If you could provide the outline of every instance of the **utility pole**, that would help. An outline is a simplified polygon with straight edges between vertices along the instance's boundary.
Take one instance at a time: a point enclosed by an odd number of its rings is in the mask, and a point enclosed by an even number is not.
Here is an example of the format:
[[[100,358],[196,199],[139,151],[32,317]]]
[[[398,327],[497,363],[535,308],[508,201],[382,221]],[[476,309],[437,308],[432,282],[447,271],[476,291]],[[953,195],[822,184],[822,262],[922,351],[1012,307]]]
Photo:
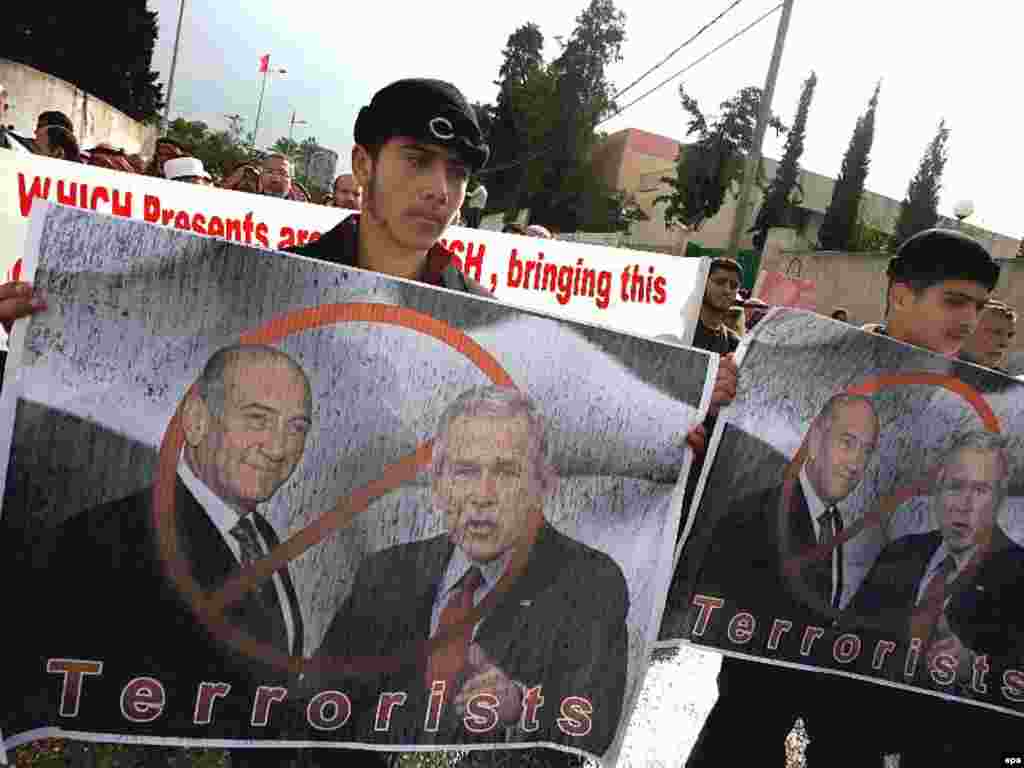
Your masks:
[[[179,18],[176,33],[168,82],[167,96],[165,102],[165,109],[162,124],[162,132],[165,132],[168,126],[176,67],[186,0],[180,0]]]
[[[733,259],[737,258],[740,240],[746,223],[754,177],[761,162],[763,141],[771,111],[771,106],[779,68],[792,10],[793,0],[784,0],[773,52],[762,95],[752,150],[747,160],[742,182],[740,197],[734,218],[729,244],[726,255]]]

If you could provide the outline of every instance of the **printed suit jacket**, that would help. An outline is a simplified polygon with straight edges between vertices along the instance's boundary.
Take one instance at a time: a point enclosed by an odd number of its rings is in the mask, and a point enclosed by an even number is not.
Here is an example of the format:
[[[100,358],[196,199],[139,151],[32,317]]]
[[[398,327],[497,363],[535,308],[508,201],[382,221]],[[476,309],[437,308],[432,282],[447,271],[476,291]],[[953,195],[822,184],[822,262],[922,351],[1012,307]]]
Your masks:
[[[159,550],[152,512],[152,488],[137,494],[84,512],[62,525],[54,537],[46,591],[65,629],[48,632],[49,646],[43,650],[50,657],[104,660],[103,675],[85,682],[80,716],[73,721],[57,719],[64,727],[124,728],[127,722],[118,709],[121,688],[135,676],[153,677],[163,683],[166,699],[164,714],[143,730],[155,734],[251,738],[273,734],[273,728],[249,729],[254,691],[260,685],[290,685],[289,673],[270,662],[241,653],[198,618],[170,577]],[[240,565],[203,508],[179,479],[176,484],[175,540],[186,569],[205,594],[213,594]],[[287,567],[280,571],[294,628],[294,647],[287,649],[287,633],[276,589],[271,581],[251,592],[226,612],[230,626],[244,635],[295,655],[302,653],[304,627],[298,600]],[[215,703],[213,723],[200,725],[193,722],[198,684],[203,681],[231,684],[230,693]],[[266,520],[254,513],[254,521],[269,548],[279,544],[279,538]]]
[[[730,649],[807,662],[798,656],[799,633],[808,624],[829,626],[833,621],[823,596],[814,590],[814,578],[809,565],[796,573],[786,573],[786,560],[816,545],[808,506],[799,482],[794,481],[792,496],[787,510],[782,509],[783,485],[773,487],[741,498],[715,526],[708,551],[696,581],[695,594],[723,599],[726,603],[714,615],[701,640]],[[741,647],[726,637],[729,620],[737,611],[750,612],[757,620],[753,637]],[[774,619],[792,621],[794,628],[775,650],[768,649],[769,631]],[[831,582],[830,567],[823,563],[816,566],[829,568],[827,579]],[[696,618],[696,608],[691,608],[692,615]]]
[[[541,685],[544,703],[537,712],[539,730],[514,736],[518,741],[553,741],[602,753],[607,749],[618,726],[625,686],[628,646],[626,619],[629,602],[626,582],[618,565],[608,556],[566,536],[546,524],[538,532],[524,572],[479,624],[474,641],[508,677],[529,687]],[[352,591],[331,624],[316,656],[320,657],[376,656],[401,653],[429,640],[434,601],[453,549],[446,533],[427,540],[395,546],[368,557],[359,568]],[[366,714],[368,724],[360,728],[361,740],[373,734],[373,717],[380,692],[407,691],[408,703],[397,709],[389,732],[375,737],[392,742],[409,739],[425,744],[505,739],[503,727],[483,738],[467,733],[453,715],[448,696],[441,728],[434,735],[423,732],[427,698],[422,659],[409,652],[398,669],[347,680],[347,690],[356,691],[353,711]],[[583,736],[568,736],[557,728],[562,699],[572,696],[586,698],[592,706],[592,729]]]
[[[991,545],[971,577],[956,586],[951,585],[951,594],[945,613],[951,629],[966,647],[978,653],[996,657],[1019,657],[1024,651],[1024,550],[1009,538],[1000,528],[993,529]],[[903,536],[889,544],[879,556],[848,609],[851,622],[859,620],[870,622],[875,629],[890,634],[895,639],[906,641],[919,590],[930,560],[943,541],[939,530],[926,533]]]

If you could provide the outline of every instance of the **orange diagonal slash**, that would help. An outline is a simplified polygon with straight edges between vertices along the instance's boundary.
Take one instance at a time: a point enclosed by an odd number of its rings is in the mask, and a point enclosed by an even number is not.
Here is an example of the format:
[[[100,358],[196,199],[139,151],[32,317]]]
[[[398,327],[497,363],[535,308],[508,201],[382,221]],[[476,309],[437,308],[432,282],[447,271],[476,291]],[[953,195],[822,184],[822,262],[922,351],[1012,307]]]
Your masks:
[[[427,441],[414,452],[385,467],[380,477],[337,502],[336,506],[276,548],[266,558],[238,570],[216,593],[209,595],[195,581],[178,545],[175,524],[175,494],[177,463],[185,440],[181,412],[191,388],[172,417],[161,444],[157,477],[153,492],[153,517],[160,553],[171,579],[199,617],[215,634],[242,652],[293,672],[303,669],[306,659],[291,657],[267,643],[257,641],[226,621],[224,611],[288,563],[338,530],[343,529],[374,500],[414,478],[430,462],[433,440]],[[370,303],[327,304],[290,312],[240,335],[241,344],[272,344],[302,332],[346,322],[363,322],[401,327],[432,337],[462,354],[496,385],[516,386],[510,376],[487,350],[461,331],[430,316],[405,307]],[[329,660],[332,669],[363,671],[385,670],[398,666],[399,656]],[[525,551],[522,563],[513,562],[507,574],[496,587],[469,615],[465,621],[475,623],[515,581],[525,564]],[[413,644],[402,651],[424,656],[446,640],[448,632],[426,643]]]

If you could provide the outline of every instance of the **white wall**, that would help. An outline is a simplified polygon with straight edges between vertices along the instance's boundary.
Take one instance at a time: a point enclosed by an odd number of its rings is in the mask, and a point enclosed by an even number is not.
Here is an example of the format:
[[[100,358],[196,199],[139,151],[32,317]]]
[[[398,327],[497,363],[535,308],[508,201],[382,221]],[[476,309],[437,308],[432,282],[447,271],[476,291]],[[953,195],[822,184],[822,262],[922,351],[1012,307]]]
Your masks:
[[[0,58],[0,83],[6,87],[12,106],[8,113],[10,122],[20,134],[33,135],[38,115],[46,110],[58,110],[65,113],[72,121],[79,144],[85,150],[105,141],[129,154],[138,153],[148,155],[152,153],[157,133],[156,125],[143,125],[106,103],[65,81],[19,63]]]

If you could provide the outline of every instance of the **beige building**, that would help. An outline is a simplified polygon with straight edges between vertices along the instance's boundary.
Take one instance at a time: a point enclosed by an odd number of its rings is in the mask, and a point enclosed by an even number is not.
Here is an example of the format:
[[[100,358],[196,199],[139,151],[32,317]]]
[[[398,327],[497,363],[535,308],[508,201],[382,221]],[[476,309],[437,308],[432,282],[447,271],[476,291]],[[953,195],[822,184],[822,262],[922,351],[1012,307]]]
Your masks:
[[[666,229],[664,217],[665,204],[654,205],[655,198],[672,190],[660,178],[675,175],[675,163],[681,144],[673,139],[637,129],[624,129],[608,137],[594,152],[593,166],[610,187],[632,195],[650,220],[634,223],[626,244],[680,254],[690,238],[708,248],[726,248],[737,212],[738,200],[730,194],[717,215],[704,223],[697,233],[688,233],[677,227]],[[804,248],[814,247],[836,182],[830,178],[802,169],[799,177],[803,198],[796,212],[797,246]],[[901,202],[866,190],[862,203],[862,216],[866,223],[888,233],[893,233]],[[980,239],[998,259],[1016,256],[1019,240],[970,227],[971,233]],[[747,228],[763,201],[760,191],[755,186],[745,218]],[[767,180],[774,178],[778,164],[776,160],[764,158],[764,175]],[[751,248],[751,237],[744,233],[740,248]]]

